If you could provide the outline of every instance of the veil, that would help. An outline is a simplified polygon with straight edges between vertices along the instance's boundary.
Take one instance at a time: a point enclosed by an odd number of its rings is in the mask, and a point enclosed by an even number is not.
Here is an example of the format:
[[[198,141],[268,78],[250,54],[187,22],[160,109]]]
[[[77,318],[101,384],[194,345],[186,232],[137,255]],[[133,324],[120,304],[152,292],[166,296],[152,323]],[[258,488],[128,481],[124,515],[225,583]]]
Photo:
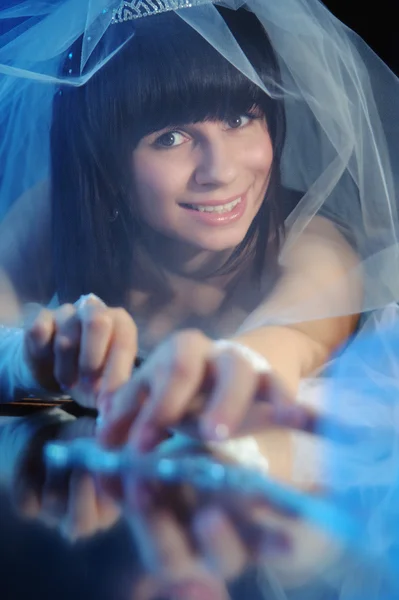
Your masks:
[[[27,0],[0,9],[0,199],[0,218],[5,224],[23,198],[29,208],[29,219],[32,229],[40,218],[43,202],[36,190],[45,182],[50,183],[52,119],[57,97],[66,97],[71,90],[83,89],[103,69],[112,68],[114,58],[125,50],[136,36],[147,35],[151,47],[151,25],[173,12],[180,21],[182,29],[195,32],[269,98],[284,108],[285,138],[278,164],[283,188],[295,191],[296,200],[284,215],[285,240],[277,260],[283,268],[314,216],[321,215],[332,221],[359,256],[359,263],[345,276],[349,279],[360,277],[363,285],[362,305],[339,302],[342,282],[332,281],[330,287],[317,297],[304,297],[268,312],[261,306],[242,315],[240,326],[242,331],[273,323],[291,323],[362,312],[361,325],[383,344],[385,332],[397,318],[399,287],[397,268],[399,256],[397,202],[399,187],[398,161],[399,149],[399,87],[397,78],[359,37],[336,19],[319,0],[225,0],[218,2],[202,0],[67,0],[34,2]],[[279,68],[261,76],[252,63],[251,51],[244,52],[225,18],[227,9],[252,12],[265,30]],[[10,246],[17,243],[18,226],[13,225],[0,243],[0,260],[6,263]],[[122,157],[115,157],[115,168],[123,189],[125,172]],[[118,208],[117,222],[124,232],[129,222]],[[378,367],[369,360],[364,376],[374,376]],[[112,204],[98,211],[99,219],[107,220]],[[118,132],[108,131],[106,123],[99,123],[111,140]],[[35,282],[40,281],[41,273],[34,271]],[[64,113],[72,124],[75,115]],[[389,371],[390,382],[395,381],[395,373]]]

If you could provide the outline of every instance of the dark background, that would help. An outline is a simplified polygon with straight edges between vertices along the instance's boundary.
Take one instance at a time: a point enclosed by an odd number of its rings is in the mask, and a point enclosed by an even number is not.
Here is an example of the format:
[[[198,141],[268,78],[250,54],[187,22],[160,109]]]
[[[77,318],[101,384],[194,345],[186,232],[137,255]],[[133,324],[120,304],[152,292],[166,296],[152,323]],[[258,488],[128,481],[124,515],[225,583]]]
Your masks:
[[[357,32],[390,67],[399,77],[399,20],[397,16],[399,5],[399,0],[325,0],[324,4],[342,21],[352,29]]]

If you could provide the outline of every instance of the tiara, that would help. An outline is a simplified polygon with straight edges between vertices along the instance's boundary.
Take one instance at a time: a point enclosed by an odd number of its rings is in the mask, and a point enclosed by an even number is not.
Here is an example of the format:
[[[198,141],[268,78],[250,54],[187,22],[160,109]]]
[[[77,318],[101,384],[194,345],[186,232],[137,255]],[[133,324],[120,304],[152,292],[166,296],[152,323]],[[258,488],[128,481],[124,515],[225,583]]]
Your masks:
[[[111,23],[116,24],[144,17],[169,11],[173,11],[184,8],[188,8],[205,4],[211,4],[213,0],[139,0],[125,1],[127,0],[121,2],[120,6],[113,10]]]

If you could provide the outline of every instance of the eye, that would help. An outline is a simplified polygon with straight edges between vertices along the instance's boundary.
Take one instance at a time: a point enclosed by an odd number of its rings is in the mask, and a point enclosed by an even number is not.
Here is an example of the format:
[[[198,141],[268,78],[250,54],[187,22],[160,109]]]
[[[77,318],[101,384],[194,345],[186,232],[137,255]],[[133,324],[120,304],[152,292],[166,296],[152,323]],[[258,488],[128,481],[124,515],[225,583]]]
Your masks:
[[[226,123],[230,129],[237,129],[243,127],[247,125],[254,119],[247,115],[240,115],[227,120]]]
[[[170,148],[178,146],[185,142],[187,139],[183,134],[177,131],[170,131],[165,133],[160,136],[155,140],[154,145],[163,148]]]

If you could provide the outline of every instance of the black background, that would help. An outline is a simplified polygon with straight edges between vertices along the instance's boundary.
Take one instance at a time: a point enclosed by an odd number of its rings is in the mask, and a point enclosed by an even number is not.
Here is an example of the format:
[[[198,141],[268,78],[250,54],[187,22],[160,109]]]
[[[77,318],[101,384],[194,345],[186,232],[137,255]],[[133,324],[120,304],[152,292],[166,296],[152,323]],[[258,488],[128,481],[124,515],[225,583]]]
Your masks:
[[[325,0],[324,4],[343,22],[358,33],[389,66],[399,75],[399,21],[397,14],[399,7],[399,0],[348,0]]]

